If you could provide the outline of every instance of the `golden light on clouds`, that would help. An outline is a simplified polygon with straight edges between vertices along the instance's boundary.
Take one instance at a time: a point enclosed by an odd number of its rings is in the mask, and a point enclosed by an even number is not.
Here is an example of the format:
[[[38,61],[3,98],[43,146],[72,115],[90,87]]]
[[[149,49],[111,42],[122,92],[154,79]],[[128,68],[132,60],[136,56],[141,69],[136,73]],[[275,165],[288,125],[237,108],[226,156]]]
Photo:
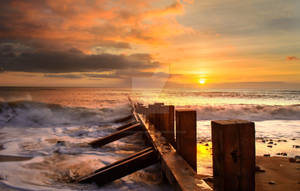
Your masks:
[[[83,80],[101,86],[103,82],[122,82],[118,85],[122,88],[127,81],[129,86],[132,78],[141,77],[147,78],[158,73],[169,77],[167,85],[171,87],[195,87],[220,85],[236,83],[253,82],[263,84],[277,82],[283,82],[291,85],[300,83],[299,44],[299,23],[300,15],[295,2],[288,4],[283,0],[276,0],[277,3],[269,4],[256,0],[250,5],[237,0],[233,0],[230,4],[220,0],[206,1],[182,0],[156,0],[150,1],[128,0],[117,1],[105,0],[84,1],[78,0],[40,1],[12,0],[1,2],[0,18],[5,18],[0,21],[0,85],[22,85],[26,82],[30,83],[35,79],[32,85],[42,86],[47,82],[52,81],[62,85],[84,86]],[[167,73],[163,68],[169,66]],[[265,9],[271,10],[266,14]],[[284,9],[287,14],[282,14]],[[46,82],[41,82],[42,77]]]

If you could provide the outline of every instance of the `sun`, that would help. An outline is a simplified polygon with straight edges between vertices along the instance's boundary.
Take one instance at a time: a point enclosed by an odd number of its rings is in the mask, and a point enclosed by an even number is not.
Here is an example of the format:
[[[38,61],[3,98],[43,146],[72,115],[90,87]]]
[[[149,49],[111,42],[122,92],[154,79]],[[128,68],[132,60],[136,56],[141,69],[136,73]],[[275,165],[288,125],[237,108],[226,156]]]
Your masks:
[[[205,84],[206,80],[204,79],[199,79],[198,81],[201,85]]]

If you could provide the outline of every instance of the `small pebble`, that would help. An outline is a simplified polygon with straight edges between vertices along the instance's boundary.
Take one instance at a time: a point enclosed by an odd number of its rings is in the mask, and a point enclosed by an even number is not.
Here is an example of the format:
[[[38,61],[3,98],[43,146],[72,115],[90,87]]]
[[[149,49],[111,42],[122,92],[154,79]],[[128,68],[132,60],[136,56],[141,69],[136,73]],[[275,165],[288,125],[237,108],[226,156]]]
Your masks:
[[[65,146],[65,141],[57,141],[56,145]]]
[[[262,156],[266,157],[270,157],[270,154],[265,154]]]
[[[272,148],[272,145],[268,145],[267,147]]]
[[[273,185],[276,184],[275,181],[269,181],[269,184]]]
[[[257,165],[255,169],[256,171],[257,172],[265,172],[265,170],[261,167]]]
[[[205,146],[209,146],[208,142],[207,144],[206,142]]]
[[[271,141],[267,144],[273,144],[273,141]]]

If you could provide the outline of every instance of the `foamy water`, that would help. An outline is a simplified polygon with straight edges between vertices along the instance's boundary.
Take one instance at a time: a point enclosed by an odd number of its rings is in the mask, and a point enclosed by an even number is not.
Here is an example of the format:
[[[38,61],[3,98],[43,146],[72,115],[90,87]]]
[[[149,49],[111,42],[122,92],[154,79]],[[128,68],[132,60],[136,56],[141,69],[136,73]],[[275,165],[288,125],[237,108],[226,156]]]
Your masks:
[[[134,99],[146,104],[157,102],[163,102],[167,104],[173,104],[178,108],[194,108],[197,112],[198,142],[208,142],[209,146],[198,145],[198,157],[209,162],[211,156],[210,149],[210,121],[220,119],[244,119],[254,121],[256,125],[257,149],[257,154],[261,155],[266,153],[287,152],[288,156],[300,155],[299,149],[291,148],[293,144],[300,144],[300,91],[293,90],[274,90],[270,91],[260,90],[193,90],[180,91],[176,90],[168,90],[162,91],[154,90],[105,89],[89,88],[0,88],[0,145],[4,146],[0,151],[0,155],[7,155],[33,157],[29,160],[14,162],[0,162],[0,189],[11,187],[18,190],[26,189],[31,190],[165,190],[172,189],[161,179],[159,165],[155,165],[126,177],[100,188],[93,184],[81,185],[72,183],[77,177],[87,174],[97,169],[145,148],[141,135],[136,134],[96,149],[89,147],[86,143],[96,138],[102,137],[116,131],[116,127],[123,123],[115,123],[114,120],[127,116],[131,111],[127,97],[130,96]],[[289,141],[270,148],[265,144],[261,143],[261,139],[283,139]],[[204,163],[197,167],[206,170]]]

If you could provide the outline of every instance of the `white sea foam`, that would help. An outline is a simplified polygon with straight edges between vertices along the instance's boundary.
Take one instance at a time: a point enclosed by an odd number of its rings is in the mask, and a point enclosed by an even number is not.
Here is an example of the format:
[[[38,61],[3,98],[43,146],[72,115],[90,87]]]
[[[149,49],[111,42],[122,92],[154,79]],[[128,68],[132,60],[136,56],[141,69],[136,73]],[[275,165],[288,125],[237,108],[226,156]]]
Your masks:
[[[216,90],[208,91],[188,91],[172,90],[164,92],[143,90],[139,92],[133,92],[126,90],[87,88],[80,89],[48,88],[19,88],[8,89],[0,89],[0,143],[4,148],[0,154],[7,155],[30,156],[32,160],[25,161],[0,163],[0,175],[3,179],[0,183],[0,191],[2,187],[1,183],[21,190],[25,189],[32,190],[170,190],[170,187],[161,184],[160,170],[155,166],[138,172],[100,188],[94,185],[78,185],[68,182],[81,173],[85,174],[89,170],[94,170],[140,150],[144,147],[142,137],[138,134],[124,138],[100,148],[91,148],[86,143],[97,138],[105,136],[115,131],[121,123],[114,123],[114,120],[127,116],[131,111],[127,101],[127,95],[131,95],[133,99],[138,98],[146,104],[157,102],[174,105],[178,108],[191,108],[197,110],[198,139],[210,139],[210,120],[239,118],[256,122],[256,135],[260,137],[295,138],[300,138],[300,107],[299,103],[300,97],[300,91],[220,91]]]
[[[85,126],[89,125],[99,125],[110,122],[121,117],[123,117],[130,114],[130,107],[128,107],[128,104],[122,104],[116,108],[95,108],[69,107],[55,104],[51,104],[41,103],[29,101],[20,101],[18,102],[0,102],[0,127],[6,126],[17,127],[48,127],[77,125],[77,126],[81,125]]]
[[[183,107],[184,108],[191,108],[197,110],[197,120],[216,120],[237,119],[252,120],[256,121],[269,120],[300,120],[300,105],[272,105],[274,106],[265,105],[241,104],[228,104],[224,105],[210,105],[188,106],[180,106],[179,108]]]

